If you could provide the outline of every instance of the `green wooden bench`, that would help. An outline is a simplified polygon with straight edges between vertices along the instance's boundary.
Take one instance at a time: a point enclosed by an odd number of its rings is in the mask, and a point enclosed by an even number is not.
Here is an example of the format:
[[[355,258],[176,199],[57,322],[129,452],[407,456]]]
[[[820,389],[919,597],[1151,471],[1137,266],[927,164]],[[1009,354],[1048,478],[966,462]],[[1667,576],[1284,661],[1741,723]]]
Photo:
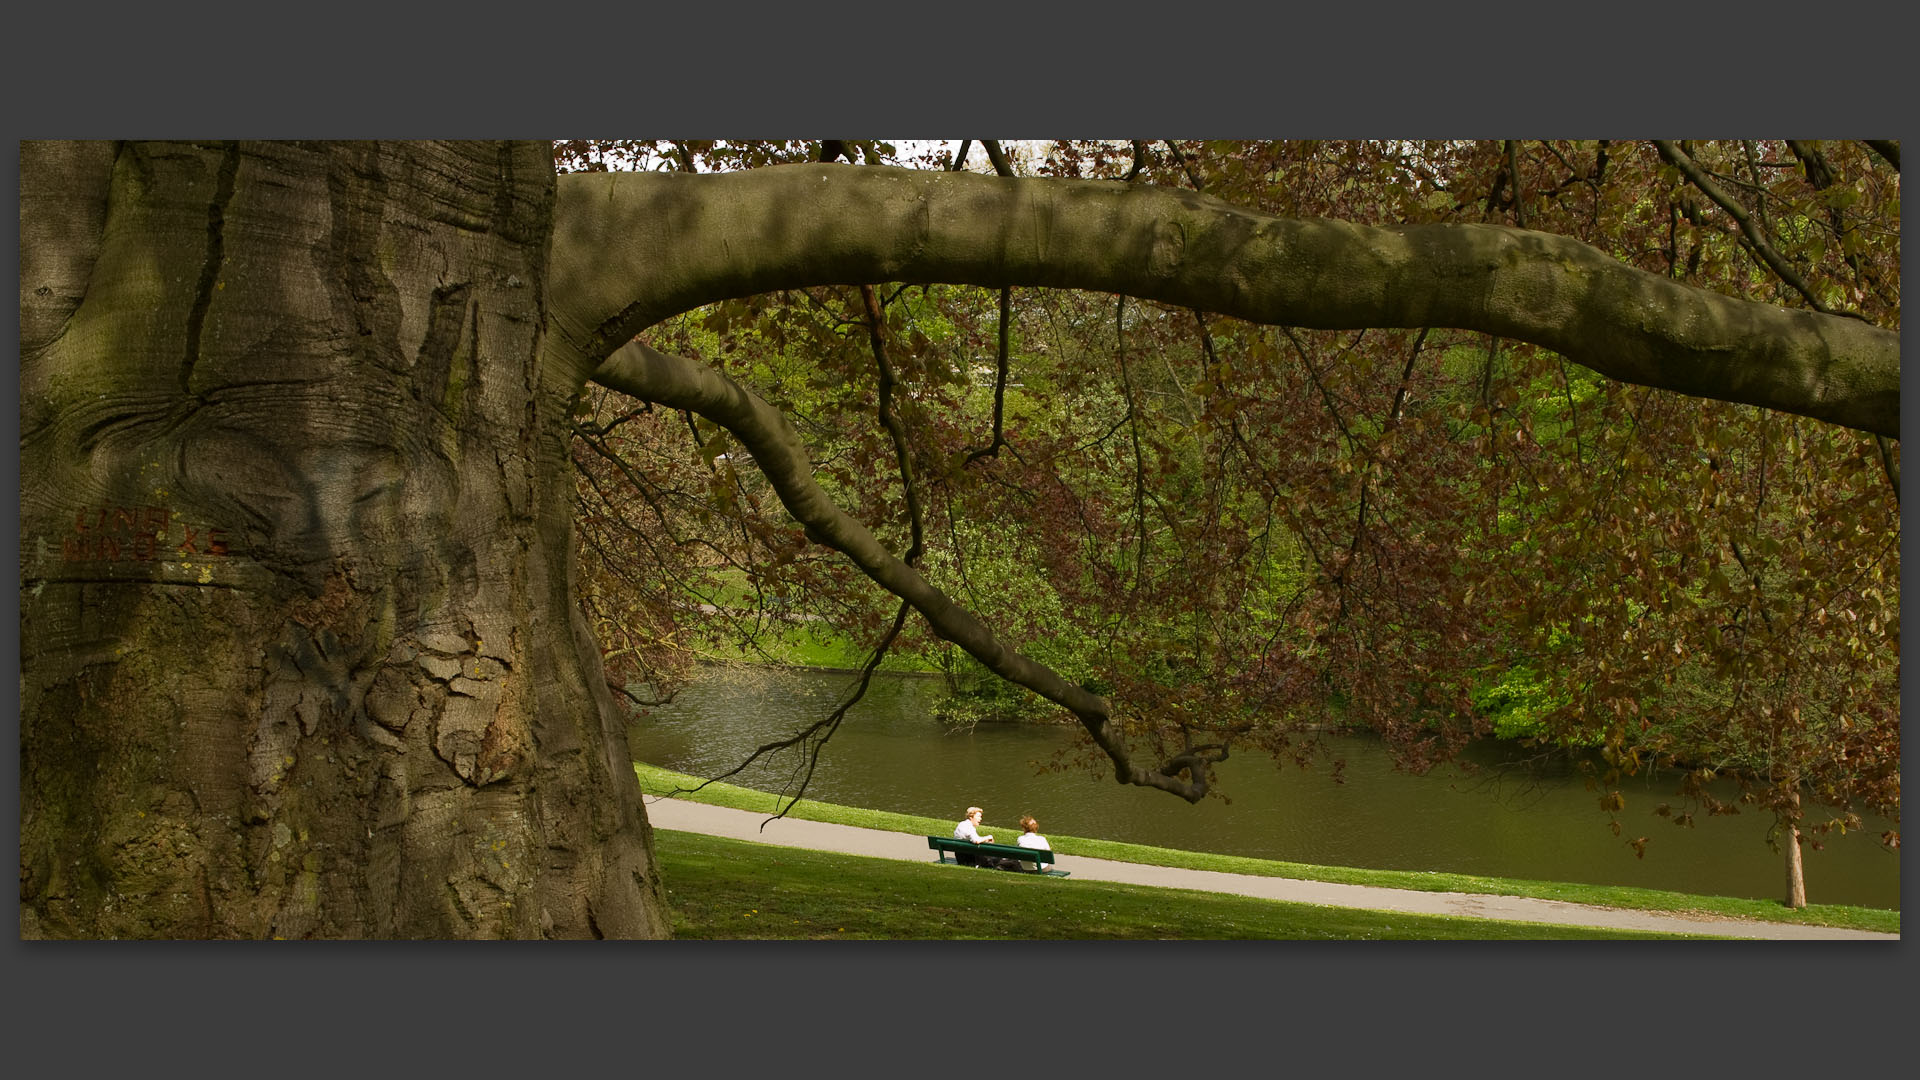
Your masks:
[[[944,864],[959,864],[958,853],[966,852],[1031,862],[1040,874],[1045,876],[1068,877],[1070,872],[1049,867],[1043,868],[1042,863],[1052,863],[1056,857],[1053,851],[993,843],[975,843],[951,837],[928,836],[929,848],[936,852],[937,860]],[[948,859],[949,852],[957,857]]]

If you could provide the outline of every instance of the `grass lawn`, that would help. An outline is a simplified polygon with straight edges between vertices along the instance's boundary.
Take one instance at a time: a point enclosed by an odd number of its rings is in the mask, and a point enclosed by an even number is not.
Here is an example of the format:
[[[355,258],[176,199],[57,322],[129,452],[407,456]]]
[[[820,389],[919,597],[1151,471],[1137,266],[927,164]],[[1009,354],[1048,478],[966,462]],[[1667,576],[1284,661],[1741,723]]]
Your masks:
[[[804,850],[660,829],[654,834],[677,939],[701,940],[844,939],[1182,940],[1227,939],[1352,940],[1665,939],[1668,935],[1334,908],[1179,889],[1057,879]]]
[[[1170,849],[1049,834],[1056,851],[1069,855],[1196,869],[1428,891],[1449,891],[1528,897],[1621,908],[1830,926],[1899,934],[1900,912],[1839,905],[1813,905],[1794,911],[1775,901],[1703,896],[1649,889],[1497,878],[1472,875],[1330,867]],[[948,835],[953,822],[804,800],[788,812],[791,817],[922,835]],[[715,782],[684,799],[772,814],[784,803],[772,794]],[[636,763],[641,790],[651,795],[664,795],[699,784],[700,778]],[[1012,835],[1019,831],[1010,823],[988,823],[984,831]],[[1391,919],[1396,928],[1416,917],[1395,915]],[[924,933],[917,936],[968,936]],[[978,936],[1022,936],[1017,934],[990,934]],[[1264,933],[1229,936],[1271,936]]]

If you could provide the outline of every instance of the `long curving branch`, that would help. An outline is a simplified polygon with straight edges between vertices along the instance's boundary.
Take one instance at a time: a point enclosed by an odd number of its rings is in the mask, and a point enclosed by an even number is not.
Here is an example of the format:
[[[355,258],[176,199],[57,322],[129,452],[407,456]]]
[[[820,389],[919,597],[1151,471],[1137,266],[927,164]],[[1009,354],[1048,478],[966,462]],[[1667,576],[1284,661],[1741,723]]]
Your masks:
[[[690,410],[726,428],[746,447],[782,502],[812,540],[843,553],[876,582],[913,607],[941,637],[958,645],[995,673],[1072,711],[1113,764],[1119,781],[1169,791],[1193,802],[1203,798],[1208,786],[1206,762],[1225,758],[1225,747],[1191,751],[1154,769],[1133,763],[1104,699],[1062,679],[1056,672],[1007,647],[980,620],[891,553],[864,525],[839,509],[813,479],[810,456],[799,434],[779,410],[713,368],[691,359],[662,353],[634,340],[615,351],[593,375],[596,383],[667,407]]]
[[[1198,800],[1206,792],[1208,763],[1225,758],[1226,746],[1193,748],[1153,769],[1133,764],[1105,701],[1016,652],[833,504],[813,481],[807,449],[780,412],[704,364],[650,350],[632,336],[662,319],[722,299],[808,285],[941,281],[997,287],[1034,285],[1115,292],[1267,323],[1327,329],[1447,326],[1539,344],[1622,381],[1788,411],[1898,438],[1898,334],[1853,320],[1735,299],[1646,274],[1566,237],[1492,226],[1369,228],[1336,221],[1275,219],[1189,192],[1130,185],[862,167],[797,165],[725,174],[576,174],[559,178],[548,289],[547,357],[559,378],[601,384],[720,423],[746,446],[809,538],[840,551],[990,670],[1070,709],[1114,763],[1118,779]]]
[[[879,167],[801,164],[720,174],[644,173],[571,174],[559,177],[548,289],[548,356],[573,383],[583,386],[603,360],[647,325],[710,302],[786,288],[887,281],[1059,287],[1114,292],[1266,323],[1325,329],[1453,327],[1541,345],[1621,381],[1797,413],[1894,438],[1899,436],[1899,334],[1855,320],[1727,297],[1637,270],[1567,237],[1498,226],[1448,225],[1372,228],[1331,220],[1274,218],[1186,191],[1109,182],[997,177]]]

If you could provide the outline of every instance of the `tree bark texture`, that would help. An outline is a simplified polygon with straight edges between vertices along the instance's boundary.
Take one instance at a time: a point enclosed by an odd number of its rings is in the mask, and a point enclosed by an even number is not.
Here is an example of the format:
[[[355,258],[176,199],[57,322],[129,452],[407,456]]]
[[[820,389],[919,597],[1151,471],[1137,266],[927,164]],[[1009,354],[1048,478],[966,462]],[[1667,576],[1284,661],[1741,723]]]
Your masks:
[[[669,927],[622,727],[570,595],[569,381],[540,367],[555,181],[542,144],[26,144],[22,145],[22,836],[23,937],[663,937]]]
[[[1195,193],[1110,182],[1079,182],[839,165],[794,165],[721,174],[616,173],[568,175],[559,180],[549,346],[558,358],[586,373],[636,333],[659,320],[713,301],[790,287],[891,281],[1063,287],[1115,292],[1265,323],[1324,329],[1455,327],[1538,344],[1621,381],[1797,413],[1898,438],[1899,335],[1852,319],[1736,299],[1645,273],[1564,236],[1494,226],[1434,225],[1384,229],[1320,219],[1283,219],[1250,212]]]

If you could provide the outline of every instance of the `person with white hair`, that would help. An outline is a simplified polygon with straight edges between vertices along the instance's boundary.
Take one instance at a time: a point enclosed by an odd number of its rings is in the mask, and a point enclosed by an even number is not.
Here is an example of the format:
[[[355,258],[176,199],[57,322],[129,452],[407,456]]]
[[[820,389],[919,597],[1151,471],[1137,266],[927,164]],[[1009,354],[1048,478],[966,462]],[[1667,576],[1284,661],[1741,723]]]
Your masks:
[[[973,844],[992,843],[992,835],[980,835],[979,828],[984,812],[979,806],[969,806],[966,815],[955,827],[953,837]],[[987,866],[1002,869],[1013,869],[1019,866],[1020,861],[972,852],[956,851],[955,856],[958,863],[969,866]]]

